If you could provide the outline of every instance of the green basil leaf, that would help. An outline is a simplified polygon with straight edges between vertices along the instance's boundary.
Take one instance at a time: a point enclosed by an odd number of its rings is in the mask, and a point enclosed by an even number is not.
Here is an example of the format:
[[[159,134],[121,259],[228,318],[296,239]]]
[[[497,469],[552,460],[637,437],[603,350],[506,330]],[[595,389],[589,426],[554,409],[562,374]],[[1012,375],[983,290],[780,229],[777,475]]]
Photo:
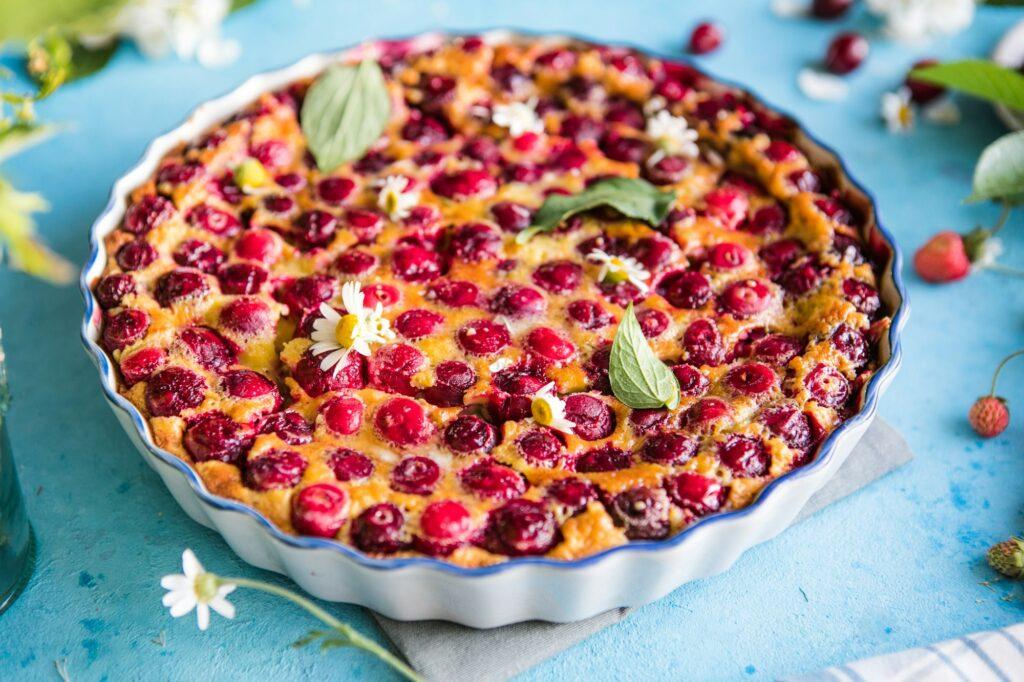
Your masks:
[[[974,59],[934,65],[914,70],[911,75],[912,78],[959,91],[986,100],[1006,105],[1013,108],[1024,109],[1024,75],[990,61]]]
[[[665,407],[672,409],[678,406],[680,398],[680,387],[674,374],[654,353],[643,333],[630,302],[618,327],[610,353],[609,364],[609,377],[612,390],[617,399],[630,407],[640,409],[651,409]]]
[[[253,4],[256,0],[231,0],[230,7],[230,12],[234,12],[238,10]]]
[[[967,201],[999,200],[1015,204],[1024,203],[1024,130],[1002,136],[992,143],[983,151],[976,165],[973,180],[973,191]]]
[[[628,217],[644,221],[654,226],[662,222],[669,212],[676,198],[675,192],[659,190],[649,182],[639,179],[616,177],[598,181],[576,195],[553,194],[547,197],[535,216],[531,227],[519,233],[515,241],[521,245],[537,234],[553,231],[564,220],[578,213],[602,206],[608,206]]]
[[[390,99],[383,74],[378,64],[370,60],[365,60],[357,65],[339,65],[328,68],[311,86],[305,98],[301,112],[301,124],[308,146],[321,170],[328,172],[348,161],[361,158],[367,150],[382,134],[390,118]]]

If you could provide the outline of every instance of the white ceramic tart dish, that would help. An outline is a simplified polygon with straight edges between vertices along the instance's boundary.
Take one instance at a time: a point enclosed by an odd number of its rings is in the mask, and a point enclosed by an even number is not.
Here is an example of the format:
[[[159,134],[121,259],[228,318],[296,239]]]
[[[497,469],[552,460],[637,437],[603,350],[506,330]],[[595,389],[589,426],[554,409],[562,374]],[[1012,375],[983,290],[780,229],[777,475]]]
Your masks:
[[[647,455],[635,466],[630,464],[608,464],[608,459],[621,456],[628,459],[631,445],[624,445],[625,451],[611,446],[610,432],[587,437],[579,420],[570,420],[568,436],[560,436],[563,447],[591,447],[582,441],[601,441],[600,447],[572,452],[572,463],[565,466],[566,472],[581,474],[595,473],[594,484],[600,489],[601,501],[592,496],[590,503],[571,513],[562,510],[554,513],[562,515],[557,523],[574,523],[573,529],[583,526],[584,521],[574,521],[571,514],[589,514],[595,525],[600,521],[607,529],[599,542],[587,546],[588,538],[596,536],[583,534],[584,547],[574,552],[557,552],[555,544],[563,536],[556,525],[551,541],[537,552],[522,550],[504,535],[497,535],[497,541],[486,533],[494,534],[494,517],[502,501],[508,501],[503,508],[513,506],[517,493],[531,510],[547,504],[540,501],[554,498],[540,498],[544,491],[555,487],[550,472],[559,467],[545,463],[545,472],[525,465],[511,491],[495,494],[494,476],[485,476],[483,487],[471,487],[466,471],[479,466],[496,467],[503,471],[513,466],[500,449],[495,449],[493,456],[502,462],[500,467],[484,452],[479,460],[460,460],[457,444],[446,434],[449,449],[455,451],[455,461],[475,462],[461,470],[457,479],[443,478],[457,487],[460,483],[467,489],[457,494],[470,495],[472,492],[485,501],[480,504],[480,518],[491,519],[482,526],[479,535],[456,550],[456,554],[446,560],[453,550],[435,551],[438,545],[425,542],[418,544],[420,536],[426,534],[426,524],[397,552],[393,548],[368,553],[359,550],[362,545],[353,530],[351,543],[342,541],[351,531],[345,530],[340,535],[335,527],[327,533],[317,532],[319,527],[306,534],[292,534],[286,530],[302,527],[301,519],[296,520],[295,499],[290,504],[292,505],[292,521],[288,521],[288,501],[293,481],[286,490],[274,490],[268,499],[276,501],[285,508],[284,517],[274,507],[261,503],[248,504],[240,501],[258,498],[250,496],[246,489],[268,490],[270,487],[258,488],[248,471],[251,464],[243,463],[204,462],[197,455],[194,465],[188,453],[194,451],[181,435],[186,429],[191,430],[203,415],[189,417],[192,421],[183,421],[179,416],[181,410],[161,414],[153,409],[148,385],[146,386],[146,398],[143,399],[140,385],[133,395],[117,364],[123,359],[121,351],[126,345],[112,344],[110,332],[104,329],[111,315],[108,310],[121,310],[108,299],[101,302],[95,293],[100,279],[122,269],[131,272],[136,266],[128,267],[125,263],[133,263],[127,256],[122,260],[123,245],[136,244],[138,241],[128,241],[123,229],[129,207],[140,201],[140,187],[155,187],[152,179],[163,171],[167,157],[180,151],[184,145],[195,144],[214,129],[268,93],[288,88],[292,83],[310,79],[334,63],[352,63],[366,58],[376,59],[400,53],[406,58],[408,55],[421,55],[461,40],[465,44],[466,39],[441,34],[424,34],[411,39],[372,42],[334,54],[312,55],[289,67],[253,77],[231,93],[199,106],[184,124],[151,142],[141,161],[129,172],[115,183],[108,207],[91,228],[91,254],[80,279],[87,310],[81,332],[87,352],[99,368],[104,394],[121,423],[148,463],[160,476],[177,502],[194,520],[221,533],[228,545],[249,564],[288,575],[312,596],[349,603],[360,604],[397,620],[444,619],[474,627],[493,627],[537,618],[556,622],[576,621],[612,608],[625,606],[638,606],[663,596],[683,583],[727,570],[745,550],[785,530],[808,500],[837,472],[873,420],[881,394],[893,379],[901,361],[899,337],[908,313],[906,295],[901,280],[901,255],[892,237],[879,224],[871,197],[850,179],[836,154],[808,136],[798,126],[787,127],[786,142],[777,145],[772,153],[777,160],[799,158],[810,170],[801,171],[800,176],[791,173],[788,178],[813,176],[815,190],[798,185],[798,193],[804,195],[806,207],[816,206],[826,217],[812,219],[822,224],[836,219],[840,229],[851,231],[840,241],[838,229],[834,241],[831,238],[827,242],[835,255],[822,256],[823,262],[809,256],[805,261],[787,261],[786,267],[796,269],[797,263],[806,263],[806,270],[780,277],[781,284],[758,286],[757,279],[730,280],[715,274],[696,275],[715,268],[713,249],[709,247],[719,245],[717,241],[700,242],[696,247],[691,242],[685,256],[679,255],[680,263],[688,265],[689,271],[677,269],[658,274],[644,272],[644,276],[651,277],[652,299],[660,299],[652,305],[664,308],[670,314],[649,315],[644,318],[664,319],[663,331],[676,313],[665,300],[673,301],[675,307],[688,309],[682,315],[692,328],[696,326],[688,315],[702,314],[716,318],[723,314],[730,321],[741,320],[742,333],[728,343],[736,343],[729,353],[729,361],[715,360],[710,365],[723,365],[720,371],[710,368],[712,380],[723,386],[730,380],[723,363],[741,363],[734,368],[759,364],[752,362],[742,365],[748,357],[761,358],[754,354],[760,339],[771,339],[773,330],[761,328],[758,336],[750,329],[754,325],[742,321],[754,315],[740,309],[751,298],[745,295],[759,286],[766,292],[769,288],[780,297],[796,292],[795,296],[803,295],[820,281],[821,273],[863,273],[877,289],[874,308],[868,312],[861,310],[860,303],[838,303],[824,310],[822,316],[839,316],[835,320],[852,319],[850,315],[860,315],[864,338],[870,338],[872,353],[875,355],[867,361],[861,356],[859,362],[865,369],[854,377],[858,365],[854,362],[848,385],[835,369],[829,370],[836,379],[825,382],[824,397],[817,401],[825,405],[834,381],[840,381],[843,387],[842,396],[830,409],[819,413],[827,416],[816,418],[819,407],[813,402],[796,410],[805,409],[804,423],[811,422],[811,431],[823,434],[808,441],[815,444],[802,446],[807,451],[796,460],[797,455],[791,453],[800,448],[794,444],[792,451],[767,431],[770,425],[766,416],[763,425],[744,433],[766,433],[772,455],[761,454],[768,459],[761,465],[749,465],[752,455],[745,455],[740,463],[729,463],[724,441],[706,439],[704,447],[717,447],[719,455],[710,455],[701,472],[712,478],[724,471],[726,485],[734,487],[727,503],[724,490],[711,511],[680,502],[666,483],[685,473],[678,469],[659,469]],[[826,352],[838,352],[839,344],[830,326],[824,340],[807,340],[805,355],[811,358],[811,364],[802,364],[797,356],[787,371],[786,364],[793,355],[770,369],[763,361],[758,370],[771,377],[772,391],[777,392],[778,400],[790,404],[798,393],[801,401],[816,394],[813,376],[820,375],[824,350],[814,355],[822,344],[835,349]],[[556,52],[560,46],[586,52],[587,49],[599,55],[624,55],[616,68],[628,70],[641,63],[634,60],[645,52],[623,48],[621,52],[606,51],[606,48],[569,36],[530,36],[506,31],[492,31],[472,37],[473,44],[485,46],[520,45],[543,50],[545,54]],[[622,488],[622,477],[616,478],[613,469],[643,477],[645,484],[656,485],[658,493],[653,498],[663,509],[669,508],[666,493],[660,490],[663,475],[668,495],[673,497],[671,533],[668,511],[652,531],[645,515],[639,522],[629,515],[639,513],[648,506],[647,497],[631,506],[618,508],[615,501],[634,488]],[[665,290],[659,289],[673,274],[684,273],[706,282],[722,282],[721,303],[717,304],[709,292],[710,303],[707,298],[693,304],[678,304],[665,284]],[[405,482],[396,483],[396,458],[385,453],[376,463],[383,471],[391,471],[391,487],[402,494],[397,496],[388,491],[386,478],[382,490],[374,501],[381,502],[383,499],[403,506],[410,519],[423,513],[423,503],[414,497],[432,494],[410,490]],[[358,399],[369,405],[368,413],[374,415],[376,438],[387,440],[380,416],[389,404],[402,398],[389,398],[388,394],[416,389],[400,382],[394,391],[373,384],[373,365],[371,364],[371,387],[356,392]],[[484,409],[483,418],[498,422],[505,435],[499,437],[499,448],[502,442],[513,442],[522,449],[522,432],[507,422],[532,418],[537,425],[548,425],[535,409],[530,417],[495,418],[491,411],[499,409],[490,402],[471,405],[467,397],[465,406],[470,409]],[[325,417],[316,418],[318,409],[322,415],[326,402],[316,398],[298,376],[294,361],[289,371],[299,379],[298,383],[288,375],[288,388],[296,400],[305,401],[313,416],[309,418],[322,425]],[[648,159],[642,171],[653,183],[664,185],[674,182],[665,176],[687,168],[687,161],[663,164],[664,154]],[[759,111],[765,112],[765,126],[771,125],[770,120],[786,120],[779,114],[777,115],[753,96],[729,84],[720,85],[723,101],[738,101],[736,97],[757,105]],[[576,145],[568,142],[555,154],[559,159],[553,165],[571,165],[574,169],[583,164],[581,149],[597,149],[592,138]],[[428,455],[442,462],[441,467],[452,461],[451,455],[434,455],[434,450],[417,449],[416,443],[399,445],[397,449],[409,457],[406,460],[423,459]],[[477,374],[486,379],[488,370],[495,376],[513,363],[505,359],[503,365],[470,357],[466,361],[474,364]],[[535,333],[523,334],[524,351],[515,350],[518,363],[532,362],[530,353],[543,355],[543,349],[531,345]],[[589,390],[600,396],[589,401],[597,404],[611,403],[613,398],[579,378],[575,389],[566,389],[565,393]],[[503,323],[522,334],[522,325],[504,321],[516,316],[505,310],[495,310],[500,295],[493,294],[488,308]],[[273,444],[287,439],[281,432],[260,430],[251,457],[269,439]],[[703,199],[695,212],[676,214],[677,221],[702,220],[711,213],[709,200],[704,208]],[[634,413],[618,411],[618,424],[629,422],[631,433],[642,433],[638,416]],[[607,274],[599,274],[597,282],[583,284],[589,292],[606,291],[598,288],[608,285],[610,290],[620,285],[622,280],[615,282],[613,288]],[[468,411],[438,411],[436,418],[447,434],[455,414],[470,414]],[[643,115],[648,115],[647,135],[654,135],[651,118],[660,118],[659,122],[672,127],[672,116],[650,113],[647,106]],[[472,322],[459,327],[459,333],[455,337],[468,356],[481,355],[461,335]],[[601,339],[573,336],[582,352],[591,353]],[[541,235],[535,238],[557,249],[559,241],[580,237]],[[675,341],[652,342],[652,346],[664,355],[665,352],[676,351]],[[571,375],[560,374],[554,368],[563,366],[547,364],[538,372],[549,372],[547,376],[559,376],[559,388],[563,387],[561,380]],[[672,422],[692,426],[696,417],[672,414]],[[302,253],[297,258],[304,258],[307,251],[314,251],[324,244],[311,245],[299,238]],[[437,157],[426,154],[416,156],[416,164],[437,164]],[[156,297],[167,308],[166,286],[162,296],[159,285],[167,275],[159,275]],[[516,150],[522,151],[533,143],[517,133]],[[833,279],[844,290],[852,274],[837,274]],[[313,471],[329,472],[323,465],[310,464],[306,475],[307,486]],[[461,204],[475,205],[456,192],[456,198],[449,197],[457,210]],[[729,115],[721,111],[711,112],[710,120],[723,122]],[[453,266],[449,277],[459,272],[467,273],[468,280],[474,272],[480,272],[480,268],[460,270]],[[745,297],[728,298],[728,291],[743,286]],[[518,272],[515,258],[500,261],[501,264],[508,263],[507,272]],[[332,481],[350,482],[334,468],[334,474],[316,474],[330,476]],[[558,297],[549,297],[553,311],[566,304]],[[430,180],[430,189],[444,197],[444,191],[451,188],[436,185]],[[452,245],[458,237],[449,236],[450,242],[441,243],[440,250],[458,248]],[[788,389],[784,397],[780,392],[780,382],[789,382],[787,385],[798,385],[796,389]],[[828,186],[830,194],[817,194],[818,182]],[[177,425],[176,442],[167,435],[171,431],[167,424]],[[671,225],[663,228],[678,242],[681,240]],[[688,361],[697,363],[692,349],[683,350]],[[692,452],[686,458],[695,460],[686,467],[702,466]],[[281,363],[289,364],[287,347],[281,352]],[[726,204],[741,191],[734,189],[729,190]],[[744,398],[737,398],[739,406],[757,403]],[[640,235],[655,232],[647,227],[628,228],[633,230],[643,230]],[[230,471],[230,474],[211,477],[210,471]],[[582,179],[576,174],[575,192],[582,188]],[[752,248],[766,244],[750,236]],[[226,285],[224,294],[250,294],[252,291],[227,291]],[[585,261],[575,266],[581,274],[588,267]],[[674,335],[677,327],[668,336],[683,344],[682,336]],[[141,268],[143,271],[157,256],[149,256]],[[533,281],[551,293],[552,289],[541,283],[534,274]],[[864,339],[855,333],[863,357]],[[779,452],[787,453],[784,464],[779,466]],[[831,425],[821,429],[821,420],[831,418]],[[244,482],[240,478],[238,467],[245,466]],[[458,175],[458,172],[439,173],[433,177]],[[481,289],[487,286],[487,276],[480,277]],[[292,322],[293,329],[302,329],[302,321]],[[864,298],[853,293],[846,294],[851,300]],[[753,491],[744,497],[738,494],[745,488]],[[661,332],[644,333],[655,340]],[[848,333],[844,322],[836,327],[836,334],[843,328]],[[556,324],[551,315],[544,319],[548,324]],[[433,299],[425,297],[424,305],[433,305]],[[149,300],[159,316],[160,306]],[[742,187],[742,177],[731,181]],[[587,221],[582,229],[584,232],[593,225]],[[398,264],[388,265],[400,274]],[[297,337],[289,345],[299,340],[297,331],[289,331]],[[534,124],[531,121],[520,121],[526,127]],[[691,414],[696,403],[687,403]],[[721,226],[713,226],[716,234],[722,231]],[[515,252],[525,259],[527,251]],[[631,293],[638,302],[645,298]],[[275,450],[262,450],[264,457]],[[610,410],[612,429],[616,422]],[[727,439],[746,438],[745,436],[728,436]],[[525,168],[528,164],[514,164],[517,168]],[[752,256],[741,256],[749,264]],[[635,479],[629,479],[628,485],[636,485]],[[576,373],[577,378],[583,376],[583,369]],[[678,93],[666,91],[666,95],[675,96]],[[619,152],[606,152],[613,158]],[[774,461],[770,475],[767,466]],[[841,317],[837,310],[842,310],[847,317]],[[675,64],[673,60],[663,60],[666,64]],[[665,299],[653,294],[656,289]],[[439,404],[428,397],[430,405]],[[367,513],[365,505],[357,510]],[[299,354],[307,347],[300,344]],[[477,486],[479,477],[470,481]],[[180,325],[196,324],[195,322],[182,322]],[[427,290],[428,284],[416,285]],[[628,157],[629,149],[620,152]],[[399,247],[387,245],[387,248],[396,250]],[[614,297],[608,295],[609,301],[615,303]],[[565,538],[570,537],[567,524]],[[725,250],[735,254],[736,248]],[[763,250],[759,253],[768,262]],[[874,297],[875,288],[868,288]],[[381,208],[388,212],[382,200]],[[470,240],[472,244],[478,244],[479,240]],[[223,361],[217,371],[223,371]],[[521,179],[505,181],[518,183]],[[265,299],[275,306],[269,296]],[[871,255],[867,262],[864,253]],[[714,152],[705,150],[713,158]],[[728,229],[736,229],[735,222]],[[494,270],[500,272],[504,264]],[[735,477],[727,469],[737,472]],[[185,265],[175,256],[179,265]],[[749,483],[754,478],[759,479],[755,483]],[[804,180],[791,180],[794,184]],[[759,274],[767,276],[765,269]],[[639,443],[641,438],[629,442]],[[217,235],[217,230],[207,229]],[[703,481],[705,477],[694,474]],[[341,499],[347,500],[343,491]],[[473,509],[472,502],[465,503]],[[610,342],[610,336],[602,338]],[[710,433],[710,431],[698,431],[698,433]],[[711,79],[714,84],[722,82]],[[431,357],[432,363],[439,359]],[[598,215],[597,220],[606,220]],[[412,404],[412,399],[403,399]],[[615,541],[607,541],[608,538],[615,538]],[[649,57],[660,61],[660,57]],[[444,216],[452,221],[451,215]],[[589,91],[589,85],[582,89]],[[506,227],[497,219],[503,229]],[[582,246],[576,246],[583,253]],[[622,311],[613,305],[612,309]],[[393,379],[383,380],[385,384]],[[293,453],[301,461],[302,457]]]

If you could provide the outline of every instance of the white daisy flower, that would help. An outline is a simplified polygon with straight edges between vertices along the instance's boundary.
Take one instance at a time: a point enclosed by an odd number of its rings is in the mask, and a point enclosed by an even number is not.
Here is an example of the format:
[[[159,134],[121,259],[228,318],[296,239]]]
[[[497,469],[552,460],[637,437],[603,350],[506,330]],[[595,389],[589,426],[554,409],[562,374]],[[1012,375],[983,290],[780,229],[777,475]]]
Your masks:
[[[881,100],[881,115],[890,133],[900,134],[908,131],[913,127],[915,115],[912,103],[910,89],[903,87],[896,92],[888,92],[883,94]]]
[[[601,266],[598,276],[598,280],[609,283],[618,283],[627,281],[638,287],[642,292],[646,292],[649,288],[647,284],[650,274],[637,260],[631,257],[611,255],[599,249],[596,249],[586,256],[588,260]]]
[[[418,191],[411,190],[411,182],[408,177],[397,175],[390,175],[376,185],[380,188],[377,203],[378,207],[386,213],[393,221],[408,217],[412,208],[418,204],[420,196]]]
[[[222,38],[221,26],[230,11],[230,0],[129,0],[120,10],[105,32],[83,36],[83,44],[94,46],[108,44],[118,35],[132,40],[143,54],[151,58],[160,58],[172,51],[182,60],[194,59],[207,68],[227,65],[238,58],[240,50],[239,42]]]
[[[668,111],[663,109],[647,120],[646,133],[659,147],[664,152],[696,159],[699,154],[699,149],[696,143],[698,136],[697,131],[689,128],[687,120],[683,117],[674,116]]]
[[[551,382],[542,387],[532,398],[531,405],[531,414],[535,423],[569,434],[573,434],[575,424],[565,417],[565,402],[554,393],[555,383]]]
[[[896,40],[914,43],[939,35],[950,35],[958,33],[969,27],[973,20],[975,12],[975,0],[867,0],[868,11],[885,21],[884,32]]]
[[[536,112],[537,98],[533,97],[525,103],[519,102],[513,102],[505,104],[495,104],[491,118],[494,124],[508,129],[512,136],[517,137],[527,132],[541,133],[545,130],[543,122]]]
[[[805,68],[798,73],[797,82],[799,88],[804,95],[811,99],[822,101],[838,101],[844,99],[848,93],[848,84],[838,76],[809,68]]]
[[[227,619],[235,618],[235,607],[225,597],[236,589],[236,585],[229,583],[222,583],[218,577],[207,572],[190,549],[186,549],[182,556],[183,574],[173,574],[164,576],[160,582],[162,588],[169,590],[164,596],[161,603],[168,608],[172,617],[180,617],[195,609],[197,613],[197,621],[199,629],[204,631],[209,627],[210,608]]]
[[[320,369],[325,372],[333,367],[335,376],[351,350],[365,356],[371,355],[371,344],[382,344],[395,339],[395,333],[390,327],[390,322],[383,315],[383,306],[379,301],[373,309],[364,306],[364,295],[358,282],[346,282],[342,287],[341,295],[346,314],[342,315],[325,303],[321,304],[319,310],[322,316],[314,321],[311,338],[315,342],[310,348],[312,355],[328,354],[321,360]]]

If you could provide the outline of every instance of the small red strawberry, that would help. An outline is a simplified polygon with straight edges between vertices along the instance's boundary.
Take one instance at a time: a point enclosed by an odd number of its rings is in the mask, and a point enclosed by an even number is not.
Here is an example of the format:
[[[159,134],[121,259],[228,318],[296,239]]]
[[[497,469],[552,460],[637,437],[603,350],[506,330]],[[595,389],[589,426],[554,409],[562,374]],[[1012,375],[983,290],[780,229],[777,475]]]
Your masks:
[[[963,278],[969,273],[971,262],[968,256],[962,235],[952,231],[943,231],[936,234],[917,250],[914,257],[914,267],[920,277],[926,281],[934,283],[943,283],[955,281]]]
[[[1009,421],[1009,412],[1004,398],[989,395],[979,398],[970,409],[968,415],[969,422],[974,430],[984,438],[991,438],[999,435],[1007,428]]]
[[[999,375],[1008,362],[1015,358],[1024,354],[1024,348],[1011,353],[1002,359],[994,372],[989,393],[977,399],[968,412],[968,420],[974,430],[984,438],[991,438],[999,435],[1008,427],[1010,417],[1006,399],[996,395],[996,388]]]

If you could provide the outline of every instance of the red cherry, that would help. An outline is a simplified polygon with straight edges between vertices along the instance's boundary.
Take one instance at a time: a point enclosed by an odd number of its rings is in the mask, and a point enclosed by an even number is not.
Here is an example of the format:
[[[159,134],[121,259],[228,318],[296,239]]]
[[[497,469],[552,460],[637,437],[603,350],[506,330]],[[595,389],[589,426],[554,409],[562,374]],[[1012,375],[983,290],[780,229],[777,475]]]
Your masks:
[[[288,450],[279,450],[275,449],[251,459],[246,463],[245,482],[248,487],[261,491],[292,488],[299,482],[307,466],[307,462],[299,453]]]
[[[362,424],[364,408],[363,403],[357,398],[350,396],[341,396],[330,400],[321,407],[320,411],[324,418],[324,422],[328,429],[338,434],[349,435],[356,433]]]
[[[385,402],[378,408],[374,418],[374,426],[381,437],[392,444],[400,448],[412,447],[426,443],[434,433],[434,427],[423,407],[414,400],[404,397],[395,397]]]
[[[716,24],[709,22],[705,22],[697,25],[691,34],[688,45],[689,53],[697,55],[702,55],[710,53],[718,49],[722,42],[724,37],[722,29]]]
[[[292,500],[291,521],[296,530],[302,534],[328,538],[336,536],[347,519],[348,505],[348,497],[343,490],[329,483],[317,483],[303,488]]]
[[[824,64],[827,70],[835,74],[844,75],[856,70],[868,55],[869,51],[869,43],[863,36],[855,32],[844,32],[839,34],[833,39],[828,48],[824,60]]]

